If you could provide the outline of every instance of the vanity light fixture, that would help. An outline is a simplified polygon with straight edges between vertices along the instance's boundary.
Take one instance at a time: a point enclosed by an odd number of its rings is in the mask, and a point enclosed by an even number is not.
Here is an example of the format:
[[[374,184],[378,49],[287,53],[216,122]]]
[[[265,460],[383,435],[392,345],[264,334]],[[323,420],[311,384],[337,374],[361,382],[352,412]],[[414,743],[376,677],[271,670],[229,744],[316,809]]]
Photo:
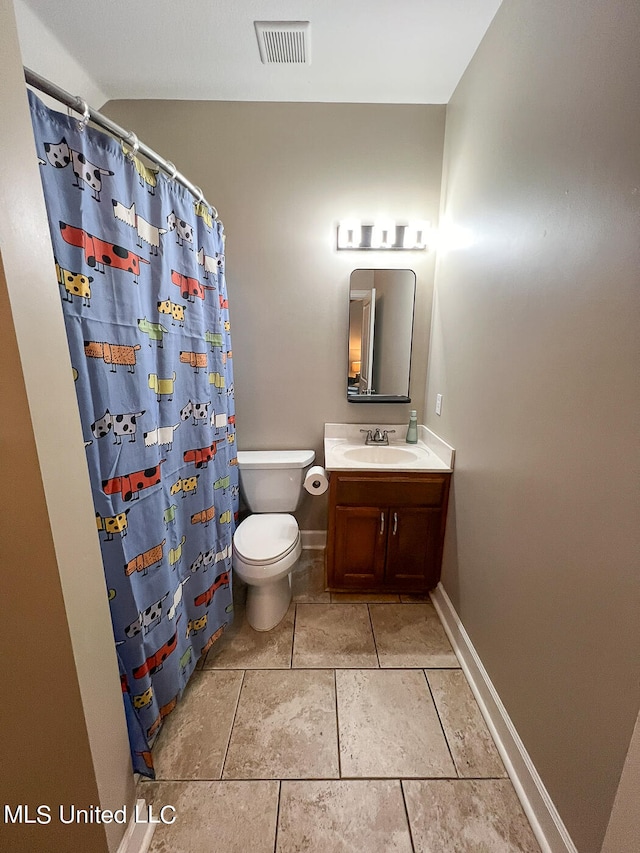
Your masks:
[[[372,232],[371,248],[391,249],[396,241],[396,223],[391,220],[385,219],[374,221]]]
[[[430,223],[423,220],[409,222],[384,219],[373,221],[363,221],[352,219],[348,219],[340,222],[338,226],[337,245],[338,250],[427,250],[428,234],[430,227]]]
[[[339,224],[338,233],[338,248],[351,249],[359,249],[362,237],[362,232],[361,223],[356,220],[344,220]]]

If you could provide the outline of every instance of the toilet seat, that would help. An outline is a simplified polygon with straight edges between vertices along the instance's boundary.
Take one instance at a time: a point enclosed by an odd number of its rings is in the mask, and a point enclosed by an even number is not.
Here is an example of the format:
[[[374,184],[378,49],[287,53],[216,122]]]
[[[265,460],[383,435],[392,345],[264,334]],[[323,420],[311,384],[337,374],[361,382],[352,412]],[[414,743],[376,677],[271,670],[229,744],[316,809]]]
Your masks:
[[[234,550],[236,557],[246,565],[259,566],[271,565],[284,559],[299,545],[300,535],[298,525],[296,520],[292,515],[283,513],[267,513],[251,515],[242,522],[236,530],[233,539]]]

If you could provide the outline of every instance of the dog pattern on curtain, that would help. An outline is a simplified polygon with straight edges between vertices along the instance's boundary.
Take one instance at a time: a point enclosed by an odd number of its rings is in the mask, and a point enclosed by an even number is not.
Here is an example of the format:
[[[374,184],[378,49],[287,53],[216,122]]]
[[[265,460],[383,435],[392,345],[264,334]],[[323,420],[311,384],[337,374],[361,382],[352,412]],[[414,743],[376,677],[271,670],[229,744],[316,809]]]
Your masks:
[[[232,620],[231,569],[232,538],[238,509],[238,487],[230,328],[225,276],[223,228],[203,203],[128,152],[113,138],[47,107],[29,91],[33,125],[55,257],[55,272],[62,303],[84,438],[135,770],[153,778],[150,748],[166,716],[173,710],[199,658],[206,653]]]

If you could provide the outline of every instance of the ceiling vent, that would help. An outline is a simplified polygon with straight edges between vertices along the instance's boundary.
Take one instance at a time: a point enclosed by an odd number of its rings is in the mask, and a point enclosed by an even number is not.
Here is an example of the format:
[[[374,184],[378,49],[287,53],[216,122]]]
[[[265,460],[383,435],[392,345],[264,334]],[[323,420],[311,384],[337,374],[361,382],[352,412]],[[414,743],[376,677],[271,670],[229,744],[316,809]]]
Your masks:
[[[311,59],[310,48],[310,22],[298,21],[254,21],[262,63],[267,64],[310,64]]]

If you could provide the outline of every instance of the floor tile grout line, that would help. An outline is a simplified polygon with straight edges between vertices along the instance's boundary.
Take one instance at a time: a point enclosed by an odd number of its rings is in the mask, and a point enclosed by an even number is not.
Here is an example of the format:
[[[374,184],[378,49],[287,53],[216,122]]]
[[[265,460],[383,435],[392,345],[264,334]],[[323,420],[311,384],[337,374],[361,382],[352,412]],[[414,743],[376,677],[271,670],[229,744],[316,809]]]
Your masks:
[[[337,668],[337,669],[368,670],[374,671],[381,670],[390,670],[407,671],[412,670],[419,671],[427,669],[437,671],[460,671],[460,668],[453,667],[435,667],[437,666],[425,667],[420,665],[412,664],[403,665],[396,662],[385,666],[357,664],[351,665],[347,663],[341,662],[339,666],[334,667],[329,664],[321,664],[315,665],[306,663],[302,666],[240,666],[213,668],[202,671],[205,672],[252,672],[256,671],[283,672],[293,669],[323,670]]]
[[[239,666],[212,668],[202,671],[206,672],[264,671],[281,672],[291,669],[309,669],[313,670],[339,668],[337,669],[387,670],[391,669],[402,670],[426,670],[424,669],[439,671],[460,671],[460,668],[454,667],[439,667],[435,666],[425,667],[420,665],[412,664],[403,665],[399,663],[395,662],[385,666],[368,666],[361,664],[357,664],[351,665],[343,663],[336,667],[326,664],[317,665],[307,664],[298,667],[282,666]]]
[[[465,783],[470,781],[479,782],[498,782],[511,784],[508,776],[468,776],[463,777],[446,775],[432,776],[425,775],[419,776],[377,776],[373,775],[361,776],[348,775],[343,777],[331,776],[279,777],[237,777],[221,779],[217,778],[166,778],[140,781],[141,786],[151,786],[161,784],[171,784],[178,783],[182,784],[219,783],[223,784],[235,782],[281,782],[285,781],[298,782],[332,782],[353,781],[357,782],[378,781],[416,781]]]
[[[340,599],[334,600],[333,598],[328,602],[309,602],[313,603],[350,604],[364,604],[368,605],[373,604],[373,605],[384,604],[400,604],[400,601],[376,600],[369,598],[356,597],[348,600],[346,599]],[[342,595],[342,593],[330,593],[330,595]]]
[[[223,781],[224,774],[226,763],[235,725],[241,695],[245,680],[246,670],[241,672],[243,672],[237,697],[232,721],[229,732],[229,735],[221,768],[220,777],[220,781]]]
[[[329,604],[344,604],[351,605],[355,604],[378,605],[396,605],[401,604],[404,602],[396,601],[392,601],[380,600],[376,601],[364,598],[360,598],[353,600],[338,600],[334,601],[330,600],[312,601],[303,601],[297,597],[292,600],[297,604],[321,605],[325,606]],[[416,604],[423,604],[427,602],[405,602],[403,603]],[[335,595],[336,593],[327,592],[330,595]]]
[[[294,649],[296,633],[297,614],[297,610],[298,604],[294,602],[294,615],[292,637],[291,648],[289,669],[293,669],[293,665]]]
[[[340,780],[342,777],[341,757],[340,746],[340,733],[339,720],[338,699],[337,676],[337,671],[334,667],[333,674],[334,672],[334,687],[335,697],[336,719],[337,748],[338,764],[338,773]]]
[[[259,671],[282,672],[290,670],[292,668],[290,665],[284,666],[252,666],[246,665],[242,666],[239,665],[231,667],[221,667],[204,670],[206,672],[236,672]]]
[[[415,846],[408,809],[404,787],[404,778],[398,780],[400,787],[403,802],[409,835],[411,845],[413,853],[415,853]]]
[[[376,656],[378,663],[378,668],[382,668],[380,657],[378,652],[378,648],[371,614],[370,606],[371,605],[367,604],[367,611],[369,619],[369,622],[373,639]]]
[[[282,786],[282,780],[278,780],[278,792],[276,814],[275,828],[274,839],[274,853],[276,853],[277,849],[278,838],[279,818],[281,800]]]
[[[490,779],[509,778],[505,768],[504,776],[485,776],[481,775],[473,776],[464,776],[461,771],[465,768],[460,768],[454,758],[454,763],[460,779]],[[489,742],[498,754],[499,761],[504,769],[504,764],[498,752],[496,743],[490,731],[486,728]],[[460,672],[462,680],[466,688],[470,690],[470,686],[465,674],[461,668],[450,668],[449,672]],[[475,698],[472,695],[472,704],[480,714],[481,720],[484,724],[484,721],[477,705]],[[432,690],[434,701],[439,718],[440,712]],[[429,674],[425,669],[425,674],[430,687]],[[434,670],[440,672],[444,670]],[[443,729],[444,731],[444,724],[442,724]]]
[[[422,670],[427,686],[427,688],[431,697],[445,741],[458,778],[461,778],[460,770],[455,759],[440,713],[436,700],[430,685],[426,669]]]
[[[410,781],[447,781],[452,782],[463,781],[467,781],[467,779],[449,775],[438,775],[430,776],[426,775],[416,776],[407,775],[403,776],[378,776],[370,774],[366,776],[357,776],[349,775],[342,777],[339,781],[394,781],[402,779]],[[299,781],[307,781],[305,780],[296,780]]]

